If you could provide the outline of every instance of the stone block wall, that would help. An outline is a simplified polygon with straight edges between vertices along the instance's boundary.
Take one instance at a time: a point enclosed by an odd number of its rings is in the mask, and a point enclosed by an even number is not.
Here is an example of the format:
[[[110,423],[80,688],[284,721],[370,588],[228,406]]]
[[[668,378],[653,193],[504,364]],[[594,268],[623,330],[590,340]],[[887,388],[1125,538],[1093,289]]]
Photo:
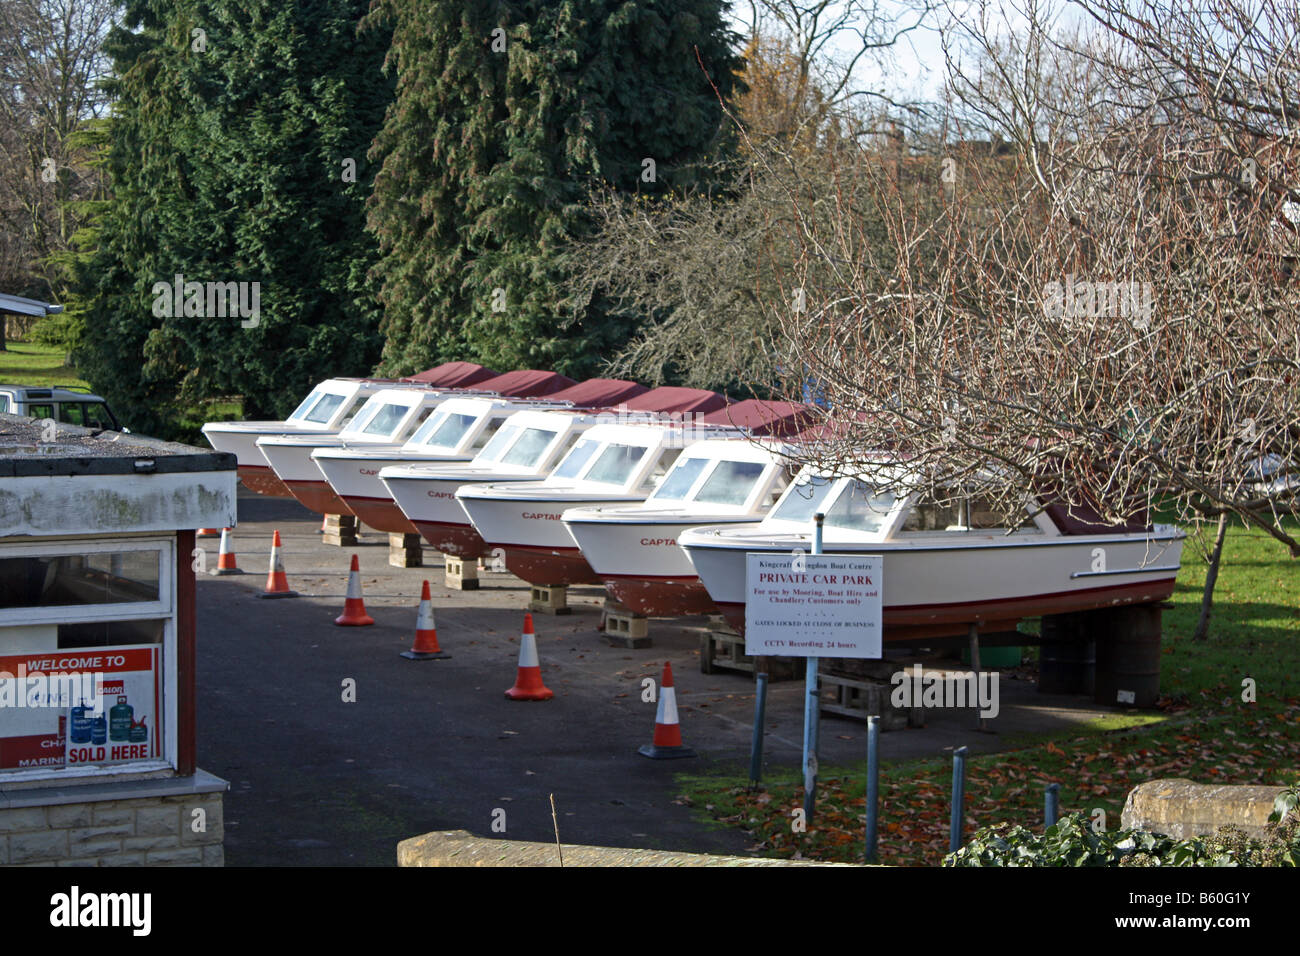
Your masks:
[[[0,866],[220,866],[224,865],[222,794],[217,792],[7,808],[0,808]]]

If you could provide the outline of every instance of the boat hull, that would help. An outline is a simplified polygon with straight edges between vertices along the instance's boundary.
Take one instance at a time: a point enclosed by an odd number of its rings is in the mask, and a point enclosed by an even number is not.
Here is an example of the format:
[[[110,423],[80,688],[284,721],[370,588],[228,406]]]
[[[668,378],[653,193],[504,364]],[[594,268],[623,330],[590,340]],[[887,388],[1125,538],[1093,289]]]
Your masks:
[[[427,521],[415,521],[414,525],[424,540],[441,553],[468,560],[487,556],[492,552],[480,535],[467,523],[458,523]]]
[[[361,451],[354,454],[341,450],[334,454],[315,455],[313,461],[335,493],[362,523],[380,532],[407,534],[417,533],[418,528],[402,511],[378,476],[383,467],[417,464],[461,462],[469,460],[466,456],[457,457],[440,455],[418,456],[414,454],[386,455]]]
[[[239,464],[237,468],[238,478],[248,489],[258,494],[271,497],[292,498],[292,493],[268,466],[250,465]]]
[[[420,475],[415,468],[404,474],[384,474],[381,482],[402,514],[431,546],[443,553],[467,560],[490,555],[491,549],[471,523],[456,494],[458,489],[467,485],[508,482],[533,482],[542,480],[540,475],[514,475],[495,473],[490,469],[465,467],[460,475],[451,473],[462,469],[449,469],[444,474],[431,469],[427,475]]]
[[[316,447],[341,447],[342,441],[336,437],[327,437],[315,442],[299,439],[271,440],[258,445],[270,466],[292,496],[310,510],[323,515],[353,515],[353,511],[333,489],[311,456]]]
[[[874,554],[883,556],[883,639],[888,642],[964,635],[973,623],[985,632],[1009,630],[1026,618],[1164,601],[1173,593],[1183,539],[1153,541],[1091,536],[1025,545],[1002,543],[941,548],[901,547],[884,544],[846,548],[827,545],[826,555]],[[739,548],[702,545],[694,532],[685,541],[686,551],[712,598],[731,625],[744,634],[745,616],[745,551],[790,555],[796,547],[808,552],[807,540],[791,536],[790,548],[761,547],[755,541]],[[1123,569],[1142,567],[1149,569],[1126,574]],[[1099,571],[1098,548],[1104,551]]]
[[[640,615],[663,617],[716,613],[716,608],[677,539],[678,535],[688,528],[728,520],[725,516],[702,514],[689,515],[677,508],[671,516],[646,509],[641,515],[636,508],[566,512],[565,525],[588,563],[615,599]],[[745,516],[752,523],[758,516]]]
[[[550,498],[509,495],[507,491],[499,496],[458,495],[458,499],[472,524],[484,540],[490,552],[501,549],[508,570],[530,584],[541,586],[565,586],[588,583],[599,583],[601,579],[583,556],[560,517],[566,509],[644,500],[628,496],[597,498]]]
[[[718,612],[717,607],[696,575],[674,576],[645,576],[602,573],[600,577],[611,596],[637,614],[654,617],[674,617]]]
[[[250,423],[232,423],[210,423],[203,428],[203,433],[215,450],[236,454],[238,477],[245,486],[256,493],[274,497],[292,497],[291,493],[269,465],[257,443],[258,438],[292,435],[310,435],[329,436],[337,433],[326,428],[308,430],[295,428],[282,422]]]

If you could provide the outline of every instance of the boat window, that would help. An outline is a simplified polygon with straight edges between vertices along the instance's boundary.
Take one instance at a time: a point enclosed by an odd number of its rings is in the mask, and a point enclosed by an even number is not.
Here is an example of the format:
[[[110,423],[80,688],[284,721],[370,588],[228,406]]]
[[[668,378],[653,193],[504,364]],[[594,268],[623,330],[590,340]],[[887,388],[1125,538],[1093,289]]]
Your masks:
[[[825,527],[867,532],[876,532],[880,530],[886,516],[894,506],[895,496],[888,492],[876,492],[868,483],[854,479],[847,488],[842,492],[826,514]]]
[[[346,430],[350,425],[353,419],[360,414],[365,407],[369,400],[366,396],[359,396],[353,400],[351,407],[337,420],[341,423],[341,428]]]
[[[721,461],[706,481],[695,498],[697,502],[728,505],[744,505],[766,466],[760,462],[736,461]]]
[[[641,484],[640,490],[648,494],[652,492],[663,480],[681,454],[681,448],[668,448],[662,452],[654,466],[650,470]]]
[[[290,415],[288,421],[294,421],[301,420],[312,407],[322,394],[319,389],[314,389]]]
[[[477,420],[477,416],[451,412],[437,418],[433,429],[423,444],[431,446],[450,448],[455,448],[469,431]]]
[[[650,498],[657,501],[681,501],[710,461],[706,458],[686,458],[678,461]]]
[[[901,528],[902,532],[919,532],[942,531],[951,526],[958,526],[962,524],[962,508],[960,499],[952,498],[952,492],[944,490],[939,493],[939,501],[932,492],[922,492],[907,515]]]
[[[552,473],[552,477],[565,478],[574,478],[578,475],[600,446],[600,442],[593,440],[583,440],[578,443],[566,456]]]
[[[408,412],[409,406],[399,404],[389,403],[379,408],[360,429],[363,434],[370,435],[389,435],[396,429]]]
[[[519,426],[513,425],[505,425],[498,430],[479,453],[477,457],[481,462],[493,462],[511,442],[519,430]]]
[[[305,421],[320,424],[327,423],[345,400],[345,396],[328,393],[323,393],[309,410],[302,416]]]
[[[815,476],[797,482],[788,489],[784,498],[770,517],[776,520],[791,521],[804,523],[812,521],[814,516],[831,490],[834,481],[820,476]]]
[[[644,446],[636,445],[611,444],[606,446],[589,470],[584,476],[584,480],[610,484],[623,484],[644,457],[648,449]]]
[[[930,493],[923,493],[906,518],[901,530],[905,532],[920,532],[952,530],[1007,530],[1007,522],[998,511],[990,497],[982,495],[963,497],[960,492],[941,490],[936,501],[936,496]],[[1015,527],[1019,529],[1033,523],[1027,510]]]
[[[531,466],[536,463],[554,438],[557,432],[538,428],[527,428],[502,459],[503,464],[526,466]]]

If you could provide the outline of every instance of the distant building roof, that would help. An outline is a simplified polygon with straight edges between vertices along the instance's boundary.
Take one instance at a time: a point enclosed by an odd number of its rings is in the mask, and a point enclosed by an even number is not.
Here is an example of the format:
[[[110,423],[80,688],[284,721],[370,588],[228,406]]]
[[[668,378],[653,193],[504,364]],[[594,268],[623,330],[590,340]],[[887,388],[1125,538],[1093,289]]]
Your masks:
[[[0,312],[11,313],[30,316],[44,316],[63,312],[64,307],[60,305],[3,293],[0,293]]]

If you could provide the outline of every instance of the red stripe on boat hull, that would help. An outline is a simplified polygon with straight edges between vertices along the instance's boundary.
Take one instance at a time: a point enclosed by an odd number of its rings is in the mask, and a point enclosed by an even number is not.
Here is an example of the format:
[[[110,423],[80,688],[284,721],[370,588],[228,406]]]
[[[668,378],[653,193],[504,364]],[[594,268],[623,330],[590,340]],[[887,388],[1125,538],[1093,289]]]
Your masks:
[[[379,499],[354,496],[345,496],[341,498],[362,523],[375,530],[395,534],[417,534],[417,528],[391,499]]]
[[[603,580],[610,595],[636,613],[647,616],[670,617],[716,613],[717,608],[698,578],[694,576],[667,576],[641,577],[629,575],[604,575]]]
[[[292,494],[282,481],[269,467],[249,465],[237,465],[237,473],[240,481],[250,490],[258,494],[275,497],[292,498]]]
[[[323,481],[288,481],[284,483],[293,497],[310,510],[323,515],[333,514],[352,515],[353,513],[344,501],[337,495],[329,484]]]
[[[511,573],[530,584],[540,586],[568,586],[576,584],[597,584],[602,582],[577,548],[546,548],[515,545],[496,545],[488,543],[489,550],[500,547],[504,553],[506,567]]]
[[[466,560],[487,556],[491,551],[476,530],[469,525],[465,525],[428,521],[415,521],[413,524],[425,540],[438,551]]]

